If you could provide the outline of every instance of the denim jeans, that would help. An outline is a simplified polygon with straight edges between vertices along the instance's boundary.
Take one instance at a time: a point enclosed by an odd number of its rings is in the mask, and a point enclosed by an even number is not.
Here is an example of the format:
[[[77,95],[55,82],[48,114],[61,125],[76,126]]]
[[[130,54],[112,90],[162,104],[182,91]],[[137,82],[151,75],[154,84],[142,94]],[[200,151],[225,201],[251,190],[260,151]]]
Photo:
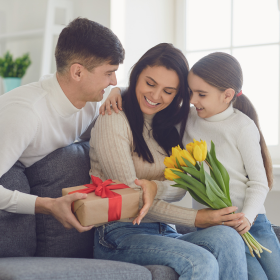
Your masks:
[[[213,280],[219,279],[228,280],[248,280],[244,242],[240,236],[234,229],[224,226],[218,226],[207,228],[207,229],[182,235],[177,233],[174,229],[165,224],[159,223],[142,223],[138,226],[131,223],[114,222],[109,224],[98,227],[95,232],[95,240],[94,257],[101,259],[121,261],[142,265],[164,265],[173,268],[180,276],[180,280],[194,279]]]
[[[261,258],[256,257],[252,257],[247,246],[246,247],[246,255],[247,259],[249,280],[280,280],[280,248],[279,241],[275,234],[270,223],[265,214],[259,214],[253,226],[251,227],[250,232],[260,244],[272,251],[272,253],[265,251],[261,254]]]

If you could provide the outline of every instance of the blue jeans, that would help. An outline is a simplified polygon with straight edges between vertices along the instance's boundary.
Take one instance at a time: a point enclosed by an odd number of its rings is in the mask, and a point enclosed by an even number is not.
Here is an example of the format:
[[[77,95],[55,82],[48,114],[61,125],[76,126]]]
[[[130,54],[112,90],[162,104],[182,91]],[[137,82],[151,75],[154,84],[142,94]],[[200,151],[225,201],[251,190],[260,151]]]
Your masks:
[[[259,214],[253,226],[251,227],[250,232],[260,244],[272,251],[272,253],[265,251],[261,254],[261,258],[256,257],[252,257],[247,246],[246,247],[246,255],[247,259],[249,280],[280,280],[280,248],[279,241],[275,234],[267,217],[263,214]]]
[[[138,226],[131,223],[114,222],[109,224],[98,227],[95,232],[95,241],[94,256],[99,259],[122,261],[142,265],[164,265],[173,268],[180,276],[180,280],[194,279],[213,280],[217,279],[230,280],[248,280],[244,242],[240,236],[234,229],[224,226],[218,226],[207,228],[207,229],[182,235],[177,233],[174,229],[165,224],[159,223],[142,223]]]

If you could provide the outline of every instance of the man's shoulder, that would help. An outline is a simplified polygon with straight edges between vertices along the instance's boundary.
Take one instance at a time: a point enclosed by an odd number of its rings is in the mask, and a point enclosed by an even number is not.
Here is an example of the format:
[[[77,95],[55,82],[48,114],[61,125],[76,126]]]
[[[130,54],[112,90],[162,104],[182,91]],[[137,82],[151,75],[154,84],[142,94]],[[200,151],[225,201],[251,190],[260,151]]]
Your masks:
[[[17,105],[15,106],[21,105],[27,107],[31,107],[43,98],[45,97],[46,93],[46,92],[42,87],[40,82],[36,82],[21,86],[11,91],[0,96],[0,109],[4,107],[8,106]]]

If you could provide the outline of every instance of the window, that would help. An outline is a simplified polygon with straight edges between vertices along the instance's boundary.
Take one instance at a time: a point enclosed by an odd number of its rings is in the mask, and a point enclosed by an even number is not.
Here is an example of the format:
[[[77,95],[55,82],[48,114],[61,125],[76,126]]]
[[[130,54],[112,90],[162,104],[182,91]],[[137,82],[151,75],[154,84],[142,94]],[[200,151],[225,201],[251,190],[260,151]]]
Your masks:
[[[177,26],[180,31],[176,34],[183,34],[183,38],[177,39],[177,46],[183,50],[191,66],[202,57],[213,52],[220,51],[229,53],[236,57],[242,66],[243,74],[243,93],[247,95],[254,105],[259,115],[260,123],[263,133],[270,150],[274,163],[280,163],[280,143],[279,136],[280,132],[279,111],[279,70],[280,58],[279,53],[280,49],[279,30],[279,12],[277,0],[186,0],[179,3],[180,7],[177,7]]]

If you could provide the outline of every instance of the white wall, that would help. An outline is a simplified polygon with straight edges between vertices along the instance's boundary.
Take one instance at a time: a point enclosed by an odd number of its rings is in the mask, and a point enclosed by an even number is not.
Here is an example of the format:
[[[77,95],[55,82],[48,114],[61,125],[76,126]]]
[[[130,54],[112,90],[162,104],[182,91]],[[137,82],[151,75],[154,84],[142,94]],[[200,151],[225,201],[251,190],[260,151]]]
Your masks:
[[[118,76],[121,85],[127,85],[129,70],[147,50],[156,45],[163,42],[174,43],[174,0],[117,0],[112,0],[111,13],[111,27],[115,34],[119,37],[123,44],[126,52],[126,56],[124,64]]]

